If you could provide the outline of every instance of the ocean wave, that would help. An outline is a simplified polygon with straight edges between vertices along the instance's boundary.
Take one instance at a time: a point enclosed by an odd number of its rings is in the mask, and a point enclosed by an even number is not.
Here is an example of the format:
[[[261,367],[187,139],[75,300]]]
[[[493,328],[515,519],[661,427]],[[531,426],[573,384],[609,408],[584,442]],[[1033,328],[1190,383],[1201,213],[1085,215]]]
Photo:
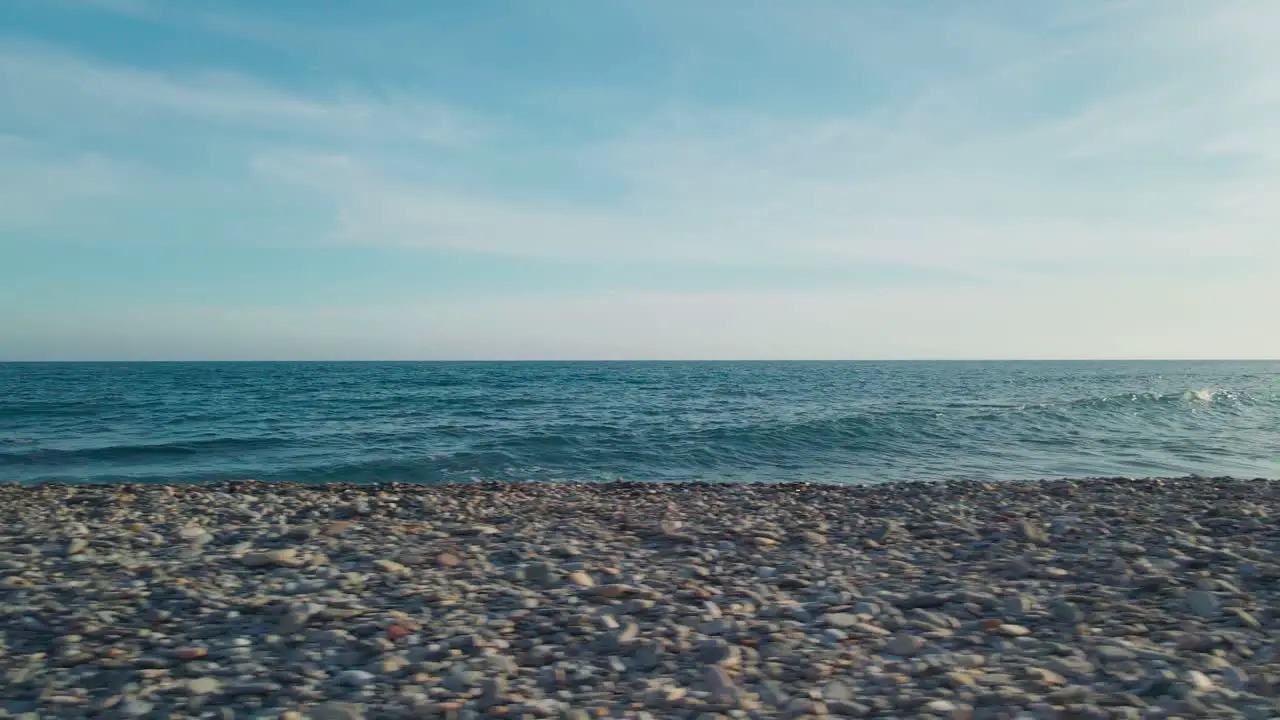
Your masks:
[[[326,482],[594,479],[822,479],[841,482],[966,477],[1025,477],[1177,473],[1280,475],[1273,439],[1280,424],[1280,364],[888,364],[862,363],[624,364],[407,364],[72,367],[0,368],[0,379],[10,391],[0,423],[0,444],[0,481],[199,481],[229,477]]]
[[[140,462],[198,457],[210,454],[222,454],[235,451],[255,451],[286,445],[290,442],[286,439],[268,438],[212,438],[214,439],[176,441],[153,444],[127,444],[75,449],[36,448],[19,452],[15,451],[0,452],[0,465],[61,465],[87,463]]]
[[[1246,392],[1208,388],[1201,388],[1182,391],[1166,392],[1131,392],[1084,397],[1068,401],[1066,405],[1082,408],[1094,408],[1113,407],[1117,405],[1130,405],[1177,406],[1222,404],[1227,405],[1250,405],[1267,402],[1262,398]],[[1059,403],[1049,402],[1041,406],[1053,406]]]
[[[10,400],[0,400],[0,418],[21,418],[55,416],[80,416],[94,414],[99,412],[110,403],[97,400],[80,399],[64,400]]]

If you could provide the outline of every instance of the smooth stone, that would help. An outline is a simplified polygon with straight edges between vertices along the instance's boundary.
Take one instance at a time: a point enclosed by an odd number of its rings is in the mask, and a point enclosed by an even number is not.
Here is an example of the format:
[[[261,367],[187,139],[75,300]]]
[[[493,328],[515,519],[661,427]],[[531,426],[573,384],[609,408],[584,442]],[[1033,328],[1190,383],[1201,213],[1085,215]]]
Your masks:
[[[1066,684],[1066,679],[1061,675],[1051,670],[1033,666],[1023,668],[1023,672],[1026,677],[1044,685],[1060,686]]]
[[[1024,637],[1032,634],[1032,631],[1024,626],[1015,624],[1010,624],[1006,623],[998,626],[997,630],[1000,634],[1012,637]]]
[[[1104,662],[1122,662],[1134,660],[1137,656],[1133,651],[1123,648],[1105,645],[1094,648],[1094,652],[1097,657]]]
[[[313,708],[308,711],[311,720],[365,720],[365,707],[359,704],[344,702],[327,702]]]
[[[909,657],[913,656],[923,648],[924,644],[923,639],[914,635],[903,633],[899,633],[890,638],[886,645],[886,649],[890,654],[905,657]]]
[[[868,535],[869,539],[876,542],[881,542],[892,536],[907,534],[904,527],[899,521],[891,520],[878,524]]]
[[[458,664],[455,668],[445,675],[441,684],[446,688],[456,693],[461,693],[480,684],[482,677],[480,673],[474,671],[466,670],[464,666]]]
[[[215,678],[209,677],[200,677],[187,681],[187,688],[192,694],[199,695],[206,695],[218,693],[221,689],[222,685],[220,681]]]
[[[1220,604],[1217,598],[1213,593],[1202,590],[1193,590],[1188,593],[1186,599],[1187,606],[1192,612],[1201,617],[1207,619],[1211,619],[1218,616],[1220,611]]]
[[[783,684],[775,680],[763,680],[755,689],[762,702],[771,707],[780,708],[786,707],[790,703],[792,699],[790,695],[786,690]]]
[[[709,667],[704,674],[704,683],[710,695],[710,699],[717,704],[731,704],[737,702],[738,689],[726,671],[721,667]]]
[[[838,680],[832,680],[823,686],[822,691],[822,699],[829,702],[851,702],[855,700],[855,695],[852,689],[844,683]]]
[[[1037,522],[1029,519],[1020,521],[1016,527],[1018,535],[1021,539],[1031,543],[1044,544],[1048,542],[1049,538],[1047,531]]]
[[[1198,692],[1207,692],[1212,690],[1216,687],[1212,680],[1205,674],[1197,670],[1190,670],[1186,675],[1186,679],[1191,688]]]
[[[885,628],[873,624],[860,622],[850,628],[862,633],[873,635],[886,637],[892,635],[891,631]]]
[[[741,661],[741,649],[737,646],[728,644],[723,641],[708,641],[699,646],[697,656],[699,662],[708,665],[720,665],[730,667],[739,665]]]
[[[1027,614],[1035,607],[1035,600],[1026,594],[1017,594],[1006,597],[1002,604],[1003,611],[1006,616],[1017,617],[1021,617]]]
[[[241,562],[248,567],[259,568],[270,566],[292,566],[300,564],[296,557],[296,549],[285,549],[261,552],[248,552],[241,558]]]
[[[389,559],[378,559],[373,562],[374,567],[381,572],[391,574],[408,574],[409,568],[403,564]]]
[[[609,653],[623,652],[639,635],[639,625],[635,623],[627,623],[626,625],[603,635],[600,641],[600,648]]]
[[[951,701],[940,699],[935,699],[924,704],[923,709],[931,713],[940,714],[946,716],[950,716],[958,710],[957,705]]]
[[[633,593],[634,589],[627,585],[616,583],[608,584],[585,588],[585,593],[592,597],[611,599],[616,599],[621,598]]]
[[[530,564],[525,570],[525,577],[531,582],[544,586],[552,584],[557,580],[557,574],[555,569],[550,563],[544,562],[536,562]]]
[[[508,691],[508,683],[505,677],[499,676],[486,679],[482,685],[481,697],[485,704],[490,705],[497,704],[506,698]]]
[[[148,715],[153,710],[154,706],[152,703],[138,699],[129,699],[120,705],[119,710],[121,715],[125,717],[139,718]]]
[[[281,635],[292,635],[301,632],[307,625],[313,614],[309,609],[304,609],[300,608],[289,611],[282,619],[277,627],[276,632]]]
[[[1237,619],[1246,627],[1256,630],[1262,629],[1262,623],[1258,620],[1249,612],[1241,608],[1229,608],[1228,612]]]
[[[826,624],[832,627],[847,629],[855,626],[863,622],[857,615],[849,613],[829,613],[823,616],[823,619]]]
[[[1050,604],[1050,611],[1054,619],[1061,623],[1075,625],[1083,620],[1083,613],[1076,605],[1068,601],[1062,600],[1057,600]]]
[[[354,669],[343,671],[337,675],[336,680],[338,683],[355,687],[363,687],[372,683],[376,680],[376,676],[368,671]]]
[[[1228,666],[1221,669],[1220,673],[1228,687],[1238,692],[1247,689],[1249,682],[1249,676],[1242,670],[1233,666]]]

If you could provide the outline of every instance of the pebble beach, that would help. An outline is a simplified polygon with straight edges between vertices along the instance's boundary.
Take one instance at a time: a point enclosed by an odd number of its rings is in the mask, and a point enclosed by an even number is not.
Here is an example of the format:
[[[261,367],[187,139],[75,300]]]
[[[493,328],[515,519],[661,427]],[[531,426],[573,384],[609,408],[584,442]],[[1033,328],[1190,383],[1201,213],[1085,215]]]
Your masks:
[[[231,482],[203,485],[3,485],[0,493],[0,718],[173,718],[357,720],[361,718],[1138,718],[1280,718],[1280,531],[1275,524],[1280,481],[1190,478],[1012,483],[897,483],[885,485],[580,483],[307,485]]]

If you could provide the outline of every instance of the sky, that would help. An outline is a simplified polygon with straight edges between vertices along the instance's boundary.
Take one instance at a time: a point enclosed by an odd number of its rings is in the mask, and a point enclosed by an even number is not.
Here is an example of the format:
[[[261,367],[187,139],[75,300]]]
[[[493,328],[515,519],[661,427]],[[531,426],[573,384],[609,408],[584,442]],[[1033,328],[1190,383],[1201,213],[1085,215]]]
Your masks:
[[[410,3],[399,0],[0,0],[0,360],[400,359],[1277,358],[1280,349],[1280,3],[1272,0],[1076,0],[1072,2],[909,0],[500,0]]]

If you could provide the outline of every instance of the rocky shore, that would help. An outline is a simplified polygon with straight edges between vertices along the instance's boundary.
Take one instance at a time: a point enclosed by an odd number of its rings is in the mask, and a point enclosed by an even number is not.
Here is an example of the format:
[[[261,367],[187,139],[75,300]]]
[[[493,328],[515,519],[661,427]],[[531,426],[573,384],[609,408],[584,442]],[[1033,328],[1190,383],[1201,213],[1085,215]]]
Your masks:
[[[310,486],[237,482],[203,486],[0,486],[0,717],[17,718],[517,718],[1187,718],[1280,718],[1280,529],[1276,525],[1280,481],[1217,479],[898,484],[887,486],[582,484]]]

